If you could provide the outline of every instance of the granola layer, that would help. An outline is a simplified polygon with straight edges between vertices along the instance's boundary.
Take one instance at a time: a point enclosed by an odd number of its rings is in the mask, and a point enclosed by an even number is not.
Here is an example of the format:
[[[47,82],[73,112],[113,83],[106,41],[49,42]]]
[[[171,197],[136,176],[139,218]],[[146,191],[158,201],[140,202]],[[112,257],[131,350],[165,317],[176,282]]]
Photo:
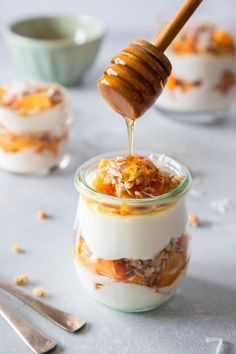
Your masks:
[[[80,236],[77,248],[77,260],[82,266],[98,275],[104,276],[116,281],[120,282],[145,286],[158,290],[160,288],[170,286],[180,275],[186,268],[188,261],[188,236],[185,234],[176,239],[172,239],[166,247],[152,259],[145,260],[124,258],[117,260],[110,260],[97,258],[92,254],[82,235]]]
[[[4,128],[0,127],[0,149],[7,153],[15,153],[22,152],[26,150],[31,149],[36,153],[40,154],[46,151],[50,152],[53,154],[57,155],[60,148],[60,145],[68,140],[68,134],[67,129],[63,131],[63,133],[58,136],[53,134],[50,132],[46,132],[22,134],[18,134],[10,132]]]

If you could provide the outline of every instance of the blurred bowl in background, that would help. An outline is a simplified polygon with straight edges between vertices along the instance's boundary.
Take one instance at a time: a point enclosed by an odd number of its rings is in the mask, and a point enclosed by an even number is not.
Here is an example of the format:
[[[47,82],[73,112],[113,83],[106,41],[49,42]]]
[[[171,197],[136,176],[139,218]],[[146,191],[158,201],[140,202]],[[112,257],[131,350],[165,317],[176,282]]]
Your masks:
[[[24,19],[15,22],[9,25],[5,32],[5,37],[11,53],[18,65],[32,78],[53,82],[57,82],[64,85],[74,85],[78,83],[94,61],[105,33],[105,27],[102,21],[89,15],[82,14],[77,16],[50,16]]]

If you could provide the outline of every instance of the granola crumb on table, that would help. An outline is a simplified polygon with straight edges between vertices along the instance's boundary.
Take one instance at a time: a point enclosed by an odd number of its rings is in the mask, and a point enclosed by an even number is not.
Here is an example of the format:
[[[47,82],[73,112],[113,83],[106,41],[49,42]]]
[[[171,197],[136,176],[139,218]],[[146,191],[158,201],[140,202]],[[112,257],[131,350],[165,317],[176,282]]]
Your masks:
[[[46,294],[45,290],[41,287],[37,287],[32,290],[32,294],[37,297],[41,297],[41,298],[45,296]]]
[[[16,254],[23,253],[23,249],[20,247],[16,245],[13,245],[12,248],[12,252]]]
[[[194,214],[189,213],[191,214],[188,215],[188,222],[190,226],[197,227],[200,225],[200,220],[198,216]]]
[[[29,279],[27,275],[21,275],[16,277],[15,276],[14,281],[15,285],[22,286],[27,284],[29,280]]]
[[[49,218],[48,217],[48,215],[46,211],[42,210],[38,210],[36,216],[37,214],[37,218],[41,220]]]

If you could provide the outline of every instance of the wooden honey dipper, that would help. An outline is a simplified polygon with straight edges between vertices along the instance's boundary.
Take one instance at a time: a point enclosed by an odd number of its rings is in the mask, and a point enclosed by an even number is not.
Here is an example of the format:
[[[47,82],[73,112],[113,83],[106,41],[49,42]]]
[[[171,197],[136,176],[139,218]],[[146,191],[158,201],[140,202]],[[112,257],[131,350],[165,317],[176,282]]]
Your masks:
[[[186,0],[176,14],[165,28],[156,38],[152,43],[142,40],[137,40],[131,43],[128,48],[123,49],[122,52],[117,55],[111,60],[111,64],[106,67],[103,75],[98,81],[97,86],[104,99],[114,110],[123,116],[134,120],[142,115],[146,110],[152,106],[161,93],[171,72],[171,64],[164,52],[203,0]]]

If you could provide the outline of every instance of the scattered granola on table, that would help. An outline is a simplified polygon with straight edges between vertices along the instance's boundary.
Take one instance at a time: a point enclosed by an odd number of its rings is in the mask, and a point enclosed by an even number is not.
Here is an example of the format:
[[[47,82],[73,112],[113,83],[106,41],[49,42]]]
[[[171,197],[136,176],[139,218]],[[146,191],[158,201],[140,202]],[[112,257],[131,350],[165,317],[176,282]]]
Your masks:
[[[47,219],[48,217],[48,215],[46,211],[42,210],[38,210],[36,216],[37,214],[37,218],[40,220]]]
[[[14,278],[14,283],[19,286],[22,286],[27,284],[29,280],[28,276],[26,275],[21,275]]]
[[[32,294],[37,297],[45,297],[46,293],[44,289],[41,287],[37,287],[32,290]]]
[[[16,245],[13,245],[12,248],[12,252],[16,254],[23,253],[24,252],[22,248]]]
[[[197,227],[200,225],[200,220],[198,216],[194,214],[189,214],[188,217],[188,222],[190,226]]]

